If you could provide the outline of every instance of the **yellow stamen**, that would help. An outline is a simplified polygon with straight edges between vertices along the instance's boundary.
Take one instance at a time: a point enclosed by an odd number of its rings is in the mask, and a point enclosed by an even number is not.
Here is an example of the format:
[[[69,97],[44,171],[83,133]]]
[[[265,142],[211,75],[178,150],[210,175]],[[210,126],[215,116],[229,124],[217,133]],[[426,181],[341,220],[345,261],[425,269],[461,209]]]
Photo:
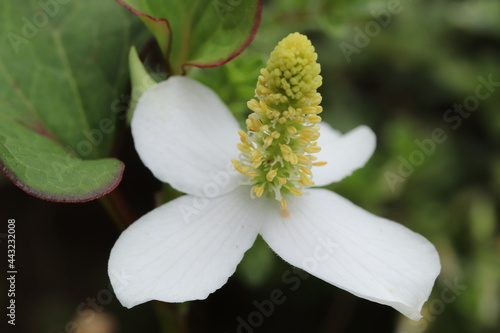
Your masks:
[[[308,168],[303,166],[301,166],[299,167],[302,172],[308,175],[312,175],[312,171]]]
[[[303,192],[301,192],[298,190],[294,188],[287,186],[283,186],[286,188],[292,193],[295,195],[300,196],[304,195],[301,193]]]
[[[314,183],[306,174],[301,172],[300,175],[300,180],[299,182],[304,186],[310,186],[314,185]]]
[[[279,183],[283,185],[287,183],[287,180],[285,178],[281,177],[277,177]]]
[[[261,197],[264,192],[264,190],[265,184],[262,185],[258,187],[254,187],[253,190],[255,194],[257,197]]]
[[[272,169],[267,173],[266,177],[267,181],[272,182],[274,178],[275,178],[277,174],[277,170],[276,169]]]
[[[274,138],[272,137],[274,136],[267,136],[265,140],[264,141],[265,146],[270,146],[272,143]]]
[[[251,149],[248,145],[244,144],[240,144],[242,143],[238,144],[237,146],[240,151],[248,154],[251,153]]]
[[[313,115],[309,115],[308,118],[309,122],[314,123],[318,123],[322,121],[322,118],[318,116]]]
[[[287,204],[285,199],[281,199],[281,207],[284,212],[287,208]]]
[[[300,164],[305,165],[311,165],[311,161],[310,156],[306,156],[302,155],[300,156],[298,156],[298,160]]]
[[[287,154],[293,153],[292,152],[292,151],[290,147],[284,144],[282,144],[281,143],[280,148],[282,152],[282,153]]]

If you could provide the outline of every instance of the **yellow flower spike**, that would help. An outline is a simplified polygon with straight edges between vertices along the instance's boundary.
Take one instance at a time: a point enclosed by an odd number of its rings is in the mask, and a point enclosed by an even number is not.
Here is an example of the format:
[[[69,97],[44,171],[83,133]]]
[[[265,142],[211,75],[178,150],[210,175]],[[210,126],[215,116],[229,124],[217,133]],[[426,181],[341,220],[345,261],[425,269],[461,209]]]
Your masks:
[[[235,168],[249,177],[252,190],[256,197],[266,194],[280,200],[282,211],[288,214],[285,196],[296,195],[300,197],[302,188],[314,184],[310,167],[324,165],[321,161],[313,163],[316,159],[313,155],[321,150],[316,141],[319,137],[319,123],[322,119],[319,115],[322,111],[320,104],[322,98],[316,89],[323,83],[315,49],[305,35],[294,33],[281,40],[272,52],[265,68],[261,69],[255,92],[256,99],[251,99],[247,104],[252,113],[248,118],[246,135],[240,134],[242,143],[238,145],[243,163],[235,164]]]

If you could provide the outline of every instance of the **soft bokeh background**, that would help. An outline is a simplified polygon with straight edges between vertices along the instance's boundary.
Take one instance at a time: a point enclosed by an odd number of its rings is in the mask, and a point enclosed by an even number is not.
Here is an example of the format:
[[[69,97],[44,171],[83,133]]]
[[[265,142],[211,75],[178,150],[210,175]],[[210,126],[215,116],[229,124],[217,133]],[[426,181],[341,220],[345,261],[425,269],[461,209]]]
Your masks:
[[[441,257],[442,270],[429,301],[424,308],[424,319],[416,323],[407,320],[390,308],[360,299],[294,269],[274,255],[260,239],[249,252],[228,284],[208,298],[181,309],[189,322],[190,332],[415,332],[498,332],[500,328],[500,236],[498,219],[500,195],[500,3],[496,0],[391,0],[381,1],[359,0],[271,0],[265,2],[262,25],[254,43],[239,57],[222,68],[194,70],[189,74],[213,87],[243,121],[246,113],[245,101],[252,97],[258,72],[275,44],[289,33],[298,31],[309,36],[316,48],[322,68],[324,83],[320,90],[324,97],[324,119],[343,132],[362,124],[370,126],[377,133],[378,145],[375,154],[364,168],[330,188],[373,213],[395,220],[422,234],[434,243]],[[24,193],[0,175],[2,233],[6,232],[6,220],[13,217],[17,220],[18,310],[16,332],[168,332],[168,309],[160,304],[148,303],[129,310],[124,309],[112,295],[106,271],[107,256],[120,232],[99,201],[82,204],[61,204],[42,201]],[[162,188],[137,158],[130,135],[125,134],[120,156],[127,166],[123,182],[119,189],[136,215],[140,216],[154,207],[155,193]],[[257,325],[243,327],[241,321],[259,323],[256,304],[265,301],[274,289],[282,290],[285,300]],[[490,93],[469,113],[451,113],[455,104],[472,103],[481,79],[494,82],[488,89],[479,88],[481,94]],[[442,131],[440,143],[432,140],[435,129]],[[2,250],[6,242],[0,237]]]

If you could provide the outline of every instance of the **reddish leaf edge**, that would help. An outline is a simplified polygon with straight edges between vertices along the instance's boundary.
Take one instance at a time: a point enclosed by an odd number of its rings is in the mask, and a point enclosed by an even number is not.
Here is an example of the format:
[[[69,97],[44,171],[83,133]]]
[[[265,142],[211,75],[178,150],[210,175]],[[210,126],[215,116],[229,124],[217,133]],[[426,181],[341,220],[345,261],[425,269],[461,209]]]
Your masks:
[[[249,36],[245,42],[234,52],[227,58],[221,59],[214,62],[204,64],[202,63],[184,63],[182,66],[183,71],[185,72],[185,67],[190,66],[201,68],[209,68],[221,66],[232,60],[241,54],[251,43],[254,39],[259,29],[262,18],[263,0],[258,0],[258,4],[254,16],[254,24],[252,28]]]
[[[141,12],[137,10],[122,0],[115,0],[118,4],[126,8],[127,9],[133,14],[138,16],[142,16],[152,21],[164,23],[168,32],[169,37],[168,44],[166,52],[168,58],[169,53],[170,55],[172,40],[172,31],[168,20],[163,18],[157,18]]]
[[[251,43],[254,39],[258,31],[262,18],[263,0],[258,0],[258,4],[254,16],[254,24],[248,37],[243,44],[232,53],[229,57],[217,60],[213,62],[207,63],[185,63],[181,65],[184,76],[186,73],[185,67],[190,66],[201,68],[208,68],[221,66],[232,60],[241,54]],[[119,4],[125,7],[132,13],[139,16],[143,16],[151,20],[156,21],[161,21],[165,23],[169,32],[170,36],[168,43],[168,47],[167,54],[170,54],[172,39],[173,37],[171,28],[167,19],[160,18],[156,18],[149,15],[141,12],[132,7],[126,3],[122,0],[114,0]]]
[[[39,199],[40,199],[52,202],[67,203],[82,203],[92,201],[110,193],[119,185],[123,177],[125,166],[123,162],[119,161],[121,166],[118,172],[115,176],[115,178],[103,187],[104,191],[99,191],[91,192],[84,196],[66,196],[64,197],[47,193],[30,187],[19,179],[14,172],[12,172],[0,159],[0,169],[11,182],[26,193]]]

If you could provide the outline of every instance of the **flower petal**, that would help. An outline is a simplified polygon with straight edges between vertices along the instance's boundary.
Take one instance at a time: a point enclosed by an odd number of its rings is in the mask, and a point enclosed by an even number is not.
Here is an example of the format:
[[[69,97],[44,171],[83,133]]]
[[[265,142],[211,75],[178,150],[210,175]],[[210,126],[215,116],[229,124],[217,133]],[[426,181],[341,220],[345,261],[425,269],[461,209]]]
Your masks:
[[[140,99],[132,119],[131,125],[136,149],[141,159],[157,178],[170,184],[178,190],[190,194],[210,197],[229,192],[237,186],[242,176],[233,168],[230,161],[238,156],[237,146],[239,125],[228,109],[214,92],[200,83],[187,77],[174,76],[152,87]]]
[[[399,224],[370,214],[335,193],[322,189],[310,189],[310,195],[297,198],[289,203],[290,215],[285,219],[277,212],[270,223],[264,223],[261,232],[264,239],[277,254],[290,263],[336,286],[368,300],[391,306],[410,318],[416,320],[421,318],[420,312],[423,304],[428,298],[440,268],[439,257],[433,245],[423,237]]]
[[[111,251],[108,270],[112,285],[118,298],[123,305],[129,308],[141,303],[154,299],[169,302],[180,302],[205,298],[211,293],[221,287],[234,272],[244,253],[254,242],[263,217],[262,201],[250,199],[249,188],[243,186],[230,193],[211,199],[186,195],[155,209],[138,220],[122,233]]]
[[[333,129],[326,123],[323,122],[319,124],[321,134],[317,144],[322,148],[320,152],[316,154],[318,161],[326,161],[328,165],[312,168],[314,182],[316,186],[324,186],[333,182],[337,182],[350,175],[359,168],[363,167],[372,155],[376,146],[376,139],[375,135],[371,129],[365,126],[360,126],[343,135]]]

